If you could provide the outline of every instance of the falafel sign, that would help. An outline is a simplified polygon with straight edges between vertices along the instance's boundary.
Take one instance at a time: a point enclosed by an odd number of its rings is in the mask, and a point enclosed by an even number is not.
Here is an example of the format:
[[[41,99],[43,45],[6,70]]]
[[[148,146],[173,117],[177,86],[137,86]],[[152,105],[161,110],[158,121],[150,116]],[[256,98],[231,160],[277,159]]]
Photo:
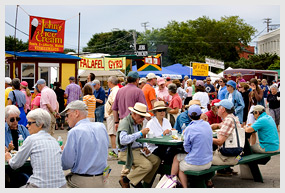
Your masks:
[[[102,71],[107,70],[105,71],[116,70],[124,70],[126,67],[126,57],[118,58],[91,58],[81,57],[81,59],[79,63],[79,69],[90,70]]]
[[[34,16],[30,16],[29,38],[29,45],[28,50],[31,51],[55,52],[64,52],[64,38],[65,24],[65,20],[60,20],[56,19],[46,18]]]

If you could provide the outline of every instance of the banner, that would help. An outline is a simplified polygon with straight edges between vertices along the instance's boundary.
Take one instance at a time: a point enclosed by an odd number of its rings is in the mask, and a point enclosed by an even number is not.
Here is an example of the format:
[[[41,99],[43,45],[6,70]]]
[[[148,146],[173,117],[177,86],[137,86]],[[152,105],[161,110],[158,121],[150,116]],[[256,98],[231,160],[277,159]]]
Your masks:
[[[192,63],[192,69],[193,67],[192,75],[195,76],[208,76],[209,66],[208,64],[200,63]]]
[[[104,71],[105,70],[104,66],[104,62],[103,60],[105,59],[101,58],[85,58],[83,56],[79,63],[79,69],[90,70]]]
[[[153,56],[145,57],[143,62],[139,63],[137,61],[137,71],[160,71],[162,70],[161,65],[161,55],[159,54],[155,56]]]
[[[64,52],[64,38],[65,24],[65,20],[61,20],[46,18],[34,16],[30,16],[29,29],[29,45],[28,50],[31,51],[55,52]]]
[[[79,69],[88,70],[102,71],[107,70],[105,71],[116,70],[124,70],[126,67],[126,59],[125,57],[119,58],[90,58],[80,57],[82,58],[80,61],[79,65]]]
[[[209,58],[205,58],[205,61],[209,66],[219,68],[224,69],[224,63],[225,62],[221,61],[214,59]]]
[[[105,70],[121,70],[126,69],[126,57],[121,57],[123,58],[104,58]]]

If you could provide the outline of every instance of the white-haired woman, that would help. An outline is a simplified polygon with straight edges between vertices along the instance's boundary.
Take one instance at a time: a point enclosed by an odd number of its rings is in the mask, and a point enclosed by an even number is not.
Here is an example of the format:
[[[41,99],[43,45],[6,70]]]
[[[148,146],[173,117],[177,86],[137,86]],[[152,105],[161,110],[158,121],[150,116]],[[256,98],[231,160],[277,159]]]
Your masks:
[[[31,135],[25,140],[21,148],[16,155],[12,159],[10,153],[5,153],[5,160],[8,162],[12,169],[16,169],[22,166],[29,157],[31,161],[31,165],[33,169],[33,173],[30,177],[27,183],[24,187],[27,188],[53,188],[66,187],[66,182],[63,170],[61,164],[61,149],[57,141],[48,133],[50,128],[51,120],[50,114],[46,111],[42,109],[38,108],[29,112],[27,116],[28,122],[27,126],[29,131]]]
[[[30,135],[28,129],[24,126],[18,123],[20,120],[20,110],[14,105],[9,105],[5,107],[5,152],[9,151],[14,150],[18,151],[18,141],[19,135],[23,135],[21,136],[25,139],[24,140]]]

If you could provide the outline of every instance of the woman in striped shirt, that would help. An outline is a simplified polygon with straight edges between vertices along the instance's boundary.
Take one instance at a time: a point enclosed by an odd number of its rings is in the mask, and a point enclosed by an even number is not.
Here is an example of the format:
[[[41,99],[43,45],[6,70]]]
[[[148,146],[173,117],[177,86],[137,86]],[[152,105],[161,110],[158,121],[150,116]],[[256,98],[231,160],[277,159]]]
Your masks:
[[[88,114],[87,119],[88,117],[91,122],[95,122],[95,115],[96,103],[96,99],[92,92],[92,89],[90,85],[88,84],[83,87],[83,102],[87,105],[88,109]]]

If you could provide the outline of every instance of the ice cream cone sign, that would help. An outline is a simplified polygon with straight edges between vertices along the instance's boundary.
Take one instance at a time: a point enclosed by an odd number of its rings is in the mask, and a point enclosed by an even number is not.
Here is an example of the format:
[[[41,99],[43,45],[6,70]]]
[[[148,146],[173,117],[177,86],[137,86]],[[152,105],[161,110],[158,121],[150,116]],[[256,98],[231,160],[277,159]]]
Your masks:
[[[39,23],[37,18],[34,18],[31,23],[31,35],[30,39],[31,41],[33,37],[36,29],[37,28]]]

